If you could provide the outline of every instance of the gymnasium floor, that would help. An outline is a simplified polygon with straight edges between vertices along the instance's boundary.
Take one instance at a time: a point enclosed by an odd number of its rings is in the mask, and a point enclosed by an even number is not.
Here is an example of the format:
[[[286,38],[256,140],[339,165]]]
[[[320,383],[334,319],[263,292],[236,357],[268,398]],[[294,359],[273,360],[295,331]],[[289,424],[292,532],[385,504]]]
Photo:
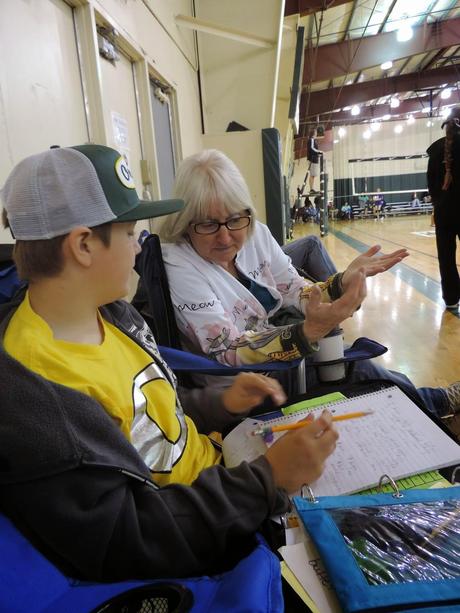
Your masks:
[[[329,232],[323,241],[338,269],[343,270],[352,259],[372,245],[380,243],[383,251],[389,252],[405,246],[411,254],[401,264],[378,276],[367,280],[368,294],[362,308],[343,324],[346,341],[351,342],[359,336],[368,336],[387,346],[390,350],[378,359],[385,367],[403,372],[418,386],[442,386],[460,379],[460,314],[446,311],[441,295],[434,231],[430,226],[430,215],[418,215],[377,220],[329,221]],[[319,235],[319,225],[309,222],[297,222],[294,229],[294,239],[309,234]]]

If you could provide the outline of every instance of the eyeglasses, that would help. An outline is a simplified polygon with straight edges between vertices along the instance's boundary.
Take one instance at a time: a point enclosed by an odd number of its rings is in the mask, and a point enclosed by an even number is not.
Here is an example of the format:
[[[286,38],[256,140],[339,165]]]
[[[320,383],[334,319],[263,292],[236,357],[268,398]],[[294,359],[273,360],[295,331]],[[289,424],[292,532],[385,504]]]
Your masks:
[[[235,231],[243,229],[249,226],[251,222],[251,215],[244,215],[246,216],[233,217],[224,222],[211,221],[191,224],[196,234],[210,235],[218,232],[221,226],[225,226],[230,231]]]

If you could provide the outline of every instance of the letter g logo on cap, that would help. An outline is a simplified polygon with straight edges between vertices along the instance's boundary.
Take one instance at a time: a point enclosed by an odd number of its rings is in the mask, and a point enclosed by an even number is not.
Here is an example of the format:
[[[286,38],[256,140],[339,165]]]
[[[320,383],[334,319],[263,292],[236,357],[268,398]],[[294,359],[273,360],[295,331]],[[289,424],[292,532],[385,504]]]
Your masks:
[[[115,170],[118,178],[124,186],[130,189],[135,189],[135,186],[133,177],[127,161],[125,157],[121,156],[117,160],[115,164]]]

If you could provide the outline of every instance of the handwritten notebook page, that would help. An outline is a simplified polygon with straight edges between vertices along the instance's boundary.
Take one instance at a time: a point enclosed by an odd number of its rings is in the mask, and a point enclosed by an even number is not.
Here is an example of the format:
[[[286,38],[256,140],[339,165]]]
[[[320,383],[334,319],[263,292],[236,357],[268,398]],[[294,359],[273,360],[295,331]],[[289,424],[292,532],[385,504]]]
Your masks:
[[[377,485],[381,476],[386,473],[395,479],[460,463],[460,446],[445,433],[398,388],[394,387],[327,405],[328,410],[335,416],[357,411],[374,411],[370,416],[335,423],[340,435],[336,449],[327,461],[324,473],[316,482],[310,484],[315,494],[319,496],[347,494]],[[228,436],[224,441],[223,451],[226,465],[234,465],[245,459],[254,459],[267,448],[262,438],[247,435],[261,422],[248,418],[231,433],[237,439],[237,431],[241,430],[237,448],[229,454]],[[263,422],[264,426],[297,422],[308,414],[320,415],[324,407],[320,407],[305,411]],[[284,434],[275,432],[274,441]],[[227,463],[227,457],[231,457],[231,464]]]

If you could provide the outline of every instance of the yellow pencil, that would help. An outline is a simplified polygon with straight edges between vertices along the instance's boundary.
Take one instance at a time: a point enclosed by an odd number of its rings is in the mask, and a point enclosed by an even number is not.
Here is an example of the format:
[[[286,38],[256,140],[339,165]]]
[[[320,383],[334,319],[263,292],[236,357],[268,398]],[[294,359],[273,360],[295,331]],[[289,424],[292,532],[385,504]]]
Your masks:
[[[304,427],[310,423],[307,419],[303,421],[283,425],[265,426],[260,426],[250,433],[253,435],[260,435],[264,436],[271,433],[292,430],[298,429]],[[332,419],[333,422],[342,421],[363,417],[372,414],[374,411],[358,411],[341,415],[333,416]]]

